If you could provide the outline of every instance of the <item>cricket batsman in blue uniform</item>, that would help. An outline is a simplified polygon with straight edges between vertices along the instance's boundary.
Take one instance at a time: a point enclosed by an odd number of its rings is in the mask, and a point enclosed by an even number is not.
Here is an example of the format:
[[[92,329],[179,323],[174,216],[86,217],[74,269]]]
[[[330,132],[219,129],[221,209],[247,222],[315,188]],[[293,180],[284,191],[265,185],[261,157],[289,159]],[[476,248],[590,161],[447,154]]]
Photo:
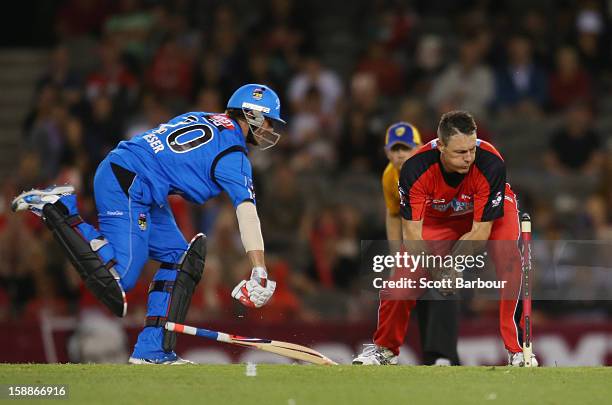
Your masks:
[[[145,326],[139,336],[129,362],[133,364],[182,364],[191,363],[175,354],[176,333],[164,330],[166,321],[181,323],[185,320],[194,290],[202,278],[206,253],[206,236],[198,233],[188,244],[181,234],[169,206],[168,196],[177,193],[193,203],[201,204],[225,191],[235,207],[242,241],[252,267],[250,279],[238,283],[231,295],[247,307],[257,308],[267,303],[274,292],[276,282],[268,280],[264,256],[264,246],[253,187],[252,170],[247,154],[247,142],[268,150],[280,140],[277,124],[285,124],[280,115],[280,99],[274,91],[265,85],[247,84],[236,90],[229,100],[225,113],[190,112],[174,118],[127,141],[122,141],[98,166],[94,180],[94,192],[99,221],[99,230],[83,221],[77,210],[77,201],[73,186],[53,186],[43,190],[34,189],[17,196],[12,203],[13,211],[28,210],[40,216],[65,251],[87,287],[111,312],[120,317],[126,316],[127,308],[125,293],[135,286],[144,265],[149,258],[162,263],[150,285]]]

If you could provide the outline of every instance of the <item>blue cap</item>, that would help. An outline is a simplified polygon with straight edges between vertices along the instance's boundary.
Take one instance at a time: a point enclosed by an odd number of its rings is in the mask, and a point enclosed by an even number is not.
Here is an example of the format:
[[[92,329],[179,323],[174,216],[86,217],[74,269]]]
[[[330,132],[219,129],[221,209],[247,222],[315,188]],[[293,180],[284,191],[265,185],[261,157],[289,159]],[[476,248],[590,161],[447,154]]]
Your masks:
[[[394,144],[400,143],[412,148],[414,148],[421,145],[422,143],[420,134],[417,128],[412,124],[405,122],[399,122],[393,124],[387,129],[385,139],[385,148],[390,149]]]
[[[235,91],[230,98],[227,104],[227,109],[242,109],[260,111],[265,117],[285,124],[285,121],[280,118],[280,99],[274,91],[266,85],[256,84],[246,84]]]

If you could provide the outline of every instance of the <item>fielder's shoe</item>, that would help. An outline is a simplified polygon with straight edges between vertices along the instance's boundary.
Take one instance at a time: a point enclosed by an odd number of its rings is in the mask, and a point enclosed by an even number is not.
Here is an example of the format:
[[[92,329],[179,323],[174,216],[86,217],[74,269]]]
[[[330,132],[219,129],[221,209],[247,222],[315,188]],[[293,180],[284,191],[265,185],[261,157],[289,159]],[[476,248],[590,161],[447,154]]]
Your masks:
[[[511,353],[513,352],[508,352],[508,364],[509,366],[518,367],[524,367],[524,356],[523,352]],[[532,367],[537,367],[540,365],[539,364],[535,355],[536,354],[532,354],[531,357]]]
[[[13,199],[11,207],[14,212],[28,210],[41,217],[43,206],[49,203],[52,204],[58,201],[63,196],[74,194],[74,187],[69,185],[65,185],[63,186],[51,186],[45,189],[33,189],[23,193]]]
[[[180,357],[174,353],[168,355],[161,358],[155,359],[143,359],[132,357],[129,358],[128,363],[130,364],[134,364],[141,365],[139,364],[156,365],[174,365],[197,364],[189,360],[184,359]]]
[[[378,346],[374,344],[366,344],[362,353],[355,358],[352,362],[352,364],[357,365],[398,365],[398,357],[390,350],[384,347]]]

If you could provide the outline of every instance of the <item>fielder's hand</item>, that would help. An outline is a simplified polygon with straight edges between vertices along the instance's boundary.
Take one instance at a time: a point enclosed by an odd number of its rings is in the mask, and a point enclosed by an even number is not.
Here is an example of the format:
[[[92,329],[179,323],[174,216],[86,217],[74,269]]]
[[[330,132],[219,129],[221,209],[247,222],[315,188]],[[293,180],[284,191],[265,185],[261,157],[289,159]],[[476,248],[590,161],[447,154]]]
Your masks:
[[[266,270],[262,267],[256,267],[252,269],[250,280],[243,280],[236,286],[232,292],[232,297],[238,300],[245,306],[253,308],[258,308],[264,305],[269,301],[273,294],[276,286],[276,282],[267,279],[267,275]]]
[[[456,294],[456,283],[458,278],[462,278],[462,273],[458,272],[452,267],[443,267],[431,269],[431,278],[436,281],[440,281],[442,285],[438,290],[442,296],[450,296]]]

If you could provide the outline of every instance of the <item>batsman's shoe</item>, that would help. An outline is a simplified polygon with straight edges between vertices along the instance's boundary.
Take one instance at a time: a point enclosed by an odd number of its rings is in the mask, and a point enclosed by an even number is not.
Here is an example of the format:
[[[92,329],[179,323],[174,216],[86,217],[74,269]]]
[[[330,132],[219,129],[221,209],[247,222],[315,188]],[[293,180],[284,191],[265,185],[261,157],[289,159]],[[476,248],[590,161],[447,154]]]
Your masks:
[[[378,346],[374,344],[366,344],[362,353],[355,358],[352,362],[352,364],[357,365],[398,365],[398,357],[390,350],[384,347]]]
[[[172,353],[163,357],[154,359],[143,359],[132,357],[129,358],[128,363],[131,364],[142,365],[140,364],[153,365],[176,365],[197,364],[191,361],[181,358],[173,352]]]
[[[70,185],[64,185],[62,186],[51,186],[45,189],[33,189],[23,193],[13,199],[11,207],[14,212],[28,210],[41,217],[43,207],[47,204],[52,204],[58,201],[61,197],[74,194],[74,187]]]
[[[508,364],[509,366],[518,367],[524,367],[525,365],[524,356],[523,352],[511,353],[513,352],[508,352]],[[540,365],[539,364],[535,355],[536,354],[531,354],[531,359],[532,367],[537,367]]]

